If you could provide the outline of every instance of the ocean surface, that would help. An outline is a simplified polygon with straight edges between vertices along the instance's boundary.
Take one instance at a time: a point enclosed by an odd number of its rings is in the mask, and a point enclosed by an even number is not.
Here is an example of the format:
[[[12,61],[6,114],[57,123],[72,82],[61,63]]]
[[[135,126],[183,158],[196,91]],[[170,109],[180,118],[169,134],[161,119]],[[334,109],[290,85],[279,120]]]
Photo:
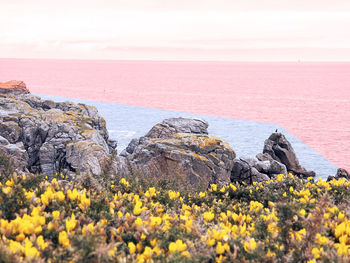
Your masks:
[[[142,136],[156,123],[167,117],[178,116],[200,117],[205,119],[210,123],[209,131],[214,135],[223,138],[234,148],[238,156],[254,155],[262,151],[264,140],[277,128],[285,133],[292,142],[301,162],[306,168],[316,170],[319,176],[324,177],[335,173],[337,167],[350,168],[350,63],[249,63],[227,62],[179,62],[157,61],[93,61],[69,60],[0,59],[0,82],[15,79],[25,81],[31,92],[56,100],[68,100],[93,104],[97,107],[106,120],[111,137],[119,141],[118,150],[126,146],[131,138]]]

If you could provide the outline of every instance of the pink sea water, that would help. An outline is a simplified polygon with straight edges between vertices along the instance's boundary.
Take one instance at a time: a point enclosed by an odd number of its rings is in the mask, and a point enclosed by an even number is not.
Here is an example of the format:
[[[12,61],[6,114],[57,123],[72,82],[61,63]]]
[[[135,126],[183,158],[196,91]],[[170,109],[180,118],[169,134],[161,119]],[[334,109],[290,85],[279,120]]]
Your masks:
[[[257,121],[279,124],[337,166],[350,170],[350,63],[247,63],[225,62],[111,61],[55,60],[0,59],[0,82],[13,79],[24,80],[32,92],[139,106]]]

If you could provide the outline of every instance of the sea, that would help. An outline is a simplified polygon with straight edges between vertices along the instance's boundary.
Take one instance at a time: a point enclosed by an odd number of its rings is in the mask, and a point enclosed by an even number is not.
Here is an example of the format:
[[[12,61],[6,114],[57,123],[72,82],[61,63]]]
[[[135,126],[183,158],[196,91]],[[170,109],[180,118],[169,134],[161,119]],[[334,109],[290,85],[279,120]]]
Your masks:
[[[340,62],[246,62],[182,61],[126,61],[104,60],[60,60],[38,59],[0,59],[0,82],[11,80],[23,80],[31,92],[46,99],[58,101],[70,101],[95,105],[106,121],[110,137],[118,141],[118,152],[122,151],[131,139],[144,135],[151,127],[165,118],[176,117],[187,117],[204,119],[209,122],[209,133],[228,142],[235,151],[238,157],[255,155],[263,150],[264,142],[275,129],[285,134],[292,144],[302,165],[308,169],[316,171],[318,177],[326,179],[328,175],[334,175],[338,167],[350,169],[350,63]]]

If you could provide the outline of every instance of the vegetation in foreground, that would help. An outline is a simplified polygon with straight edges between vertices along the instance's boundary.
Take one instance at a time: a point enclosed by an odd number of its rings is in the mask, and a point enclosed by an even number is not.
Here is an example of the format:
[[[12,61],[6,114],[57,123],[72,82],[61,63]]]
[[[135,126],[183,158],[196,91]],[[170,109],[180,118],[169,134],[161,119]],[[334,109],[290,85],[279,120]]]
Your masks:
[[[350,183],[344,179],[327,182],[310,178],[303,180],[290,175],[279,175],[276,180],[250,185],[231,184],[223,186],[213,185],[205,192],[178,191],[145,184],[121,178],[111,181],[106,191],[100,192],[67,183],[58,176],[50,182],[41,175],[19,175],[13,173],[1,176],[0,193],[0,262],[174,262],[350,262]]]

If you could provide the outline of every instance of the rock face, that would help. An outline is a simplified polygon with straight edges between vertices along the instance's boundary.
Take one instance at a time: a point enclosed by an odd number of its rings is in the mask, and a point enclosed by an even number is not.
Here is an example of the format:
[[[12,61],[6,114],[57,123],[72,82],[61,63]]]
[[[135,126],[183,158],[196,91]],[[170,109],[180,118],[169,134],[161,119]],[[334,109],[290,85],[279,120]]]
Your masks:
[[[208,125],[205,121],[193,119],[175,118],[167,119],[153,127],[144,137],[132,140],[124,154],[130,170],[142,173],[146,176],[156,176],[160,178],[166,176],[186,176],[185,182],[195,187],[200,186],[205,188],[212,183],[226,183],[230,181],[230,174],[235,156],[235,152],[230,148],[228,144],[217,138],[208,135],[207,129]]]
[[[25,151],[23,143],[20,142],[15,144],[10,143],[8,140],[1,136],[0,137],[0,154],[5,154],[8,156],[10,156],[13,164],[18,170],[26,170],[28,160],[28,156],[26,151]]]
[[[0,85],[0,133],[3,142],[1,147],[7,149],[11,148],[16,154],[14,159],[19,161],[21,167],[25,166],[31,173],[42,172],[51,177],[55,172],[59,172],[71,174],[78,170],[82,173],[89,173],[94,175],[98,175],[104,162],[109,158],[112,151],[115,147],[115,142],[110,141],[107,132],[104,119],[98,113],[95,107],[82,104],[76,104],[69,102],[58,103],[48,100],[42,100],[38,97],[31,95],[23,82],[11,82]],[[2,88],[10,86],[10,88]]]
[[[247,183],[258,182],[262,182],[268,180],[275,177],[279,174],[287,174],[287,170],[285,165],[275,160],[260,160],[255,157],[243,157],[234,160],[234,165],[231,174],[231,178],[230,176],[232,182],[243,182]]]
[[[13,81],[3,82],[5,83],[0,83],[0,92],[3,93],[12,93],[16,92],[21,93],[30,93],[26,86],[24,82],[20,81],[19,81],[11,80]]]
[[[264,142],[263,156],[260,155],[260,158],[265,159],[265,158],[270,159],[270,156],[274,160],[278,161],[286,166],[288,172],[291,172],[296,175],[303,177],[315,176],[315,172],[311,171],[307,171],[304,167],[301,166],[293,148],[290,143],[283,134],[279,133],[274,133]]]

